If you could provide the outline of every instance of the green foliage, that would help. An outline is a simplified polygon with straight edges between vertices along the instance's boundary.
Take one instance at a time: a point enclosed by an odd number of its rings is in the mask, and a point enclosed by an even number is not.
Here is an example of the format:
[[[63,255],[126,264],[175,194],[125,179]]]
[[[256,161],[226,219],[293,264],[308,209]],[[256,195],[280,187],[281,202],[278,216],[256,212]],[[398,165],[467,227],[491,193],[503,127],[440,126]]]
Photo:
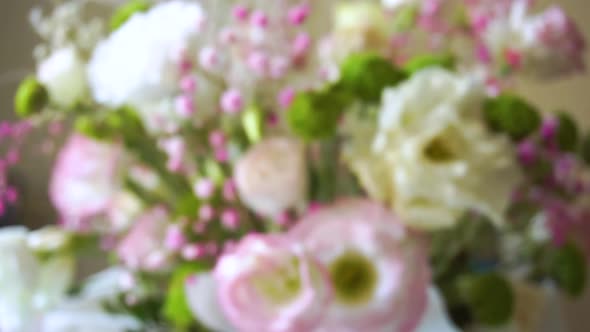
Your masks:
[[[28,77],[21,82],[17,90],[14,101],[15,110],[17,115],[21,117],[26,117],[39,112],[49,103],[49,94],[46,88],[34,77]]]
[[[581,295],[585,287],[586,277],[586,261],[582,252],[573,244],[568,244],[556,250],[550,257],[549,270],[550,275],[565,292],[574,297]]]
[[[570,152],[575,151],[578,146],[579,140],[579,134],[578,129],[574,120],[569,114],[563,112],[558,114],[557,119],[558,119],[557,136],[557,144],[561,151],[565,151]]]
[[[458,280],[457,287],[459,295],[468,306],[473,316],[477,322],[490,326],[496,326],[501,325],[509,321],[513,313],[514,297],[510,283],[503,277],[496,273],[491,273],[487,274],[483,274],[463,276]]]
[[[149,1],[143,0],[132,0],[132,1],[125,3],[118,8],[116,10],[110,20],[110,27],[111,31],[115,31],[126,22],[130,18],[135,14],[140,12],[144,12],[150,9],[150,5]]]
[[[339,83],[341,88],[366,102],[371,102],[376,103],[380,101],[381,95],[384,88],[396,85],[407,77],[405,74],[397,68],[389,61],[377,55],[370,53],[359,53],[351,56],[345,60],[341,67],[341,79]]]
[[[455,59],[452,55],[448,54],[441,55],[429,54],[413,57],[403,68],[405,72],[409,75],[413,75],[417,72],[429,67],[439,67],[451,70],[455,69]]]
[[[171,279],[165,301],[163,311],[164,317],[172,323],[176,328],[185,329],[198,323],[189,307],[187,302],[185,288],[186,279],[191,276],[200,272],[207,270],[207,266],[203,264],[193,263],[183,265],[177,268],[176,269]]]
[[[489,126],[494,130],[508,134],[515,140],[520,140],[531,134],[538,129],[541,123],[541,118],[537,110],[531,105],[519,97],[507,94],[503,94],[496,98],[486,100],[484,104],[484,112],[485,118]]]
[[[252,106],[248,108],[243,113],[241,118],[244,131],[250,143],[254,144],[261,140],[263,135],[263,127],[264,121],[262,112],[259,107]]]
[[[584,138],[582,141],[581,146],[581,155],[582,159],[586,162],[586,164],[590,165],[590,133],[588,133]]]
[[[295,134],[304,139],[309,141],[321,139],[332,136],[336,133],[338,122],[351,101],[350,96],[336,89],[330,89],[325,91],[302,93],[296,96],[287,114],[287,120],[291,129]]]

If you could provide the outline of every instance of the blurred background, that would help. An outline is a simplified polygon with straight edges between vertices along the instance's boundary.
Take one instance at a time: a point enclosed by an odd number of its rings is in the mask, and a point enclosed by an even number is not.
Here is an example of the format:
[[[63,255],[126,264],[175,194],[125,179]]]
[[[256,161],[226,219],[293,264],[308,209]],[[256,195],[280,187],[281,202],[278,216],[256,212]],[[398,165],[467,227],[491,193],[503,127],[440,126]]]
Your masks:
[[[34,32],[29,26],[28,15],[30,8],[47,0],[3,0],[0,12],[0,120],[14,119],[12,102],[15,89],[20,80],[34,71],[32,51],[37,41]],[[41,153],[40,140],[44,133],[40,132],[32,137],[21,153],[23,160],[11,176],[14,182],[21,190],[20,204],[10,211],[8,217],[1,223],[14,222],[22,223],[32,227],[38,227],[55,221],[56,217],[47,196],[47,184],[52,163],[52,157]],[[557,83],[535,84],[524,82],[520,84],[521,92],[544,111],[566,110],[576,115],[581,127],[590,130],[590,72]],[[590,291],[584,298],[576,301],[562,299],[562,307],[568,319],[569,332],[590,332]],[[541,3],[557,3],[573,16],[590,42],[590,0],[540,0]],[[590,53],[586,62],[590,65]]]

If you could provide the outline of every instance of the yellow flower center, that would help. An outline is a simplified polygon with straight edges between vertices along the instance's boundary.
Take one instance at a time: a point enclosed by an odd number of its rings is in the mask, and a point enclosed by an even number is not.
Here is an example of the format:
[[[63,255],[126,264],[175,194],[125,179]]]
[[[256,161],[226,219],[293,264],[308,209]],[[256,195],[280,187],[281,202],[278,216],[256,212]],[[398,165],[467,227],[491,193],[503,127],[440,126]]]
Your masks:
[[[329,267],[330,275],[333,283],[335,298],[339,302],[349,306],[355,306],[362,305],[369,301],[373,296],[377,283],[377,272],[373,263],[366,256],[354,251],[348,251],[336,259]]]

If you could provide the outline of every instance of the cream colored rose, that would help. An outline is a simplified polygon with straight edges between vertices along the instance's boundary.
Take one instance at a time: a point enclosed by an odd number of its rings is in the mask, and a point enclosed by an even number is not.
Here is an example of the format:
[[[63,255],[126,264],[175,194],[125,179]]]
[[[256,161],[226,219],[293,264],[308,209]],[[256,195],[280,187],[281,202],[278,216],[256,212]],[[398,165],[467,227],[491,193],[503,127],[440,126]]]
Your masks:
[[[345,158],[372,198],[390,203],[394,210],[408,224],[418,228],[433,229],[453,225],[466,209],[474,209],[488,216],[496,223],[500,224],[511,192],[520,174],[515,161],[513,149],[507,138],[490,133],[480,117],[480,109],[484,94],[481,85],[471,78],[458,76],[441,69],[428,69],[414,75],[410,80],[398,87],[385,90],[377,124],[369,124],[356,121],[349,121],[358,124],[349,130],[352,137],[345,150]]]
[[[270,217],[276,217],[288,209],[300,207],[304,201],[307,185],[307,179],[304,146],[299,141],[290,138],[276,137],[262,141],[252,148],[237,162],[234,175],[239,195],[244,204],[259,214]]]

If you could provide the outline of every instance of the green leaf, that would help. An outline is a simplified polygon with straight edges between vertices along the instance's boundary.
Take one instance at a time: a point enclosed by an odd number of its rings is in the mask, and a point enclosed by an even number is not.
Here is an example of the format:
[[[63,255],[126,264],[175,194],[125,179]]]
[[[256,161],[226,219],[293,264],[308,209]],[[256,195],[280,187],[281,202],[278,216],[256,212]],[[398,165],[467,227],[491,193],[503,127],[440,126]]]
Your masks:
[[[382,91],[387,87],[394,86],[406,78],[405,74],[394,66],[391,62],[377,55],[370,53],[361,53],[352,55],[345,61],[341,67],[341,79],[338,85],[347,91],[367,102],[372,102],[376,103],[380,101]]]
[[[28,77],[21,82],[17,90],[14,101],[15,110],[17,115],[21,117],[26,117],[39,112],[45,107],[46,107],[49,101],[49,94],[46,88],[34,77]]]
[[[117,8],[114,13],[110,20],[110,27],[111,31],[117,30],[121,26],[130,18],[135,14],[140,12],[144,12],[150,9],[150,5],[149,1],[143,0],[133,0],[126,3]]]
[[[302,93],[296,96],[287,114],[287,120],[292,131],[300,137],[308,141],[316,140],[331,137],[336,133],[340,117],[351,102],[350,96],[345,93],[341,92],[336,89],[331,89],[326,91]]]
[[[578,145],[579,135],[578,129],[574,120],[569,114],[563,112],[558,114],[557,140],[558,146],[561,151],[565,151],[570,152],[575,151]]]
[[[412,75],[417,72],[429,67],[439,67],[451,70],[455,69],[455,59],[452,55],[448,54],[442,55],[426,54],[412,58],[411,60],[407,62],[403,69],[408,75]]]
[[[170,282],[164,305],[163,312],[164,316],[178,328],[187,328],[197,323],[197,321],[189,307],[186,299],[185,286],[186,280],[189,276],[208,270],[208,267],[204,264],[193,263],[183,265],[177,268],[174,273]]]
[[[484,116],[489,126],[494,130],[508,134],[515,140],[520,140],[528,136],[537,130],[541,123],[541,118],[537,110],[531,105],[519,97],[507,94],[503,94],[496,98],[486,100],[484,103]]]
[[[395,31],[406,31],[410,29],[415,25],[419,12],[418,6],[405,6],[397,10],[396,10],[392,25]]]
[[[514,297],[510,283],[503,277],[496,273],[483,274],[464,276],[459,279],[457,283],[457,288],[460,296],[466,303],[469,307],[475,319],[482,324],[492,326],[499,326],[509,321],[513,313]]]
[[[263,115],[261,110],[257,107],[251,105],[242,115],[242,125],[250,143],[254,144],[258,142],[262,139],[263,133]]]
[[[585,287],[586,277],[586,261],[582,252],[573,244],[567,244],[557,250],[550,259],[549,272],[552,277],[562,289],[566,291],[571,296],[577,297],[581,295]]]

